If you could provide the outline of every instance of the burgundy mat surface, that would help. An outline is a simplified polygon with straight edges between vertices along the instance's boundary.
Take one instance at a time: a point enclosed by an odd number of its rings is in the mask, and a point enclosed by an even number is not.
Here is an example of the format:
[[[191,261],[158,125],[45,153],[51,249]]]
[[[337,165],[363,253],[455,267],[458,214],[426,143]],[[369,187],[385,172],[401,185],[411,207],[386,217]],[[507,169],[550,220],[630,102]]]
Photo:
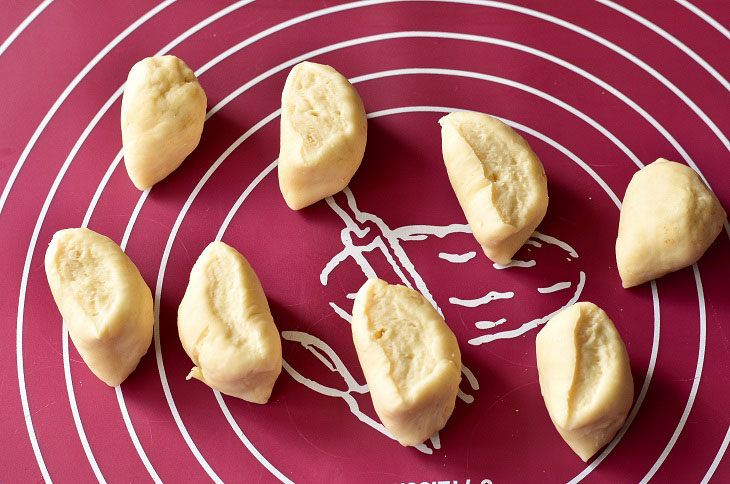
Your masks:
[[[0,304],[4,337],[0,339],[0,482],[65,482],[459,482],[669,482],[730,481],[730,461],[722,459],[730,437],[730,296],[730,231],[727,226],[697,265],[631,290],[622,289],[615,265],[614,248],[620,202],[633,173],[661,156],[699,169],[727,210],[730,204],[730,3],[717,1],[498,1],[284,1],[44,2],[9,1],[0,10],[0,247]],[[373,409],[353,347],[349,322],[353,294],[368,277],[375,276],[419,289],[440,309],[459,340],[465,368],[455,412],[443,431],[417,448],[403,448],[386,434]],[[192,365],[177,337],[176,314],[192,264],[205,246],[218,237],[244,254],[259,274],[282,338],[285,367],[266,406],[218,395],[200,382],[184,380]],[[85,225],[116,240],[136,263],[154,295],[157,318],[152,346],[133,374],[119,388],[109,388],[92,375],[69,340],[45,279],[42,256],[55,230]],[[545,219],[509,268],[492,266],[471,236],[445,173],[440,148],[439,116],[462,108],[501,117],[525,137],[542,160],[548,176],[550,203]],[[635,402],[625,428],[586,465],[565,444],[551,424],[540,394],[534,354],[534,337],[550,315],[577,300],[592,300],[607,311],[626,342],[635,381]],[[355,83],[369,114],[368,144],[363,164],[345,191],[300,212],[288,210],[278,189],[277,170],[280,94],[290,67],[305,59],[332,65]],[[199,146],[177,171],[146,193],[136,191],[123,168],[119,119],[121,95],[129,68],[143,57],[170,52],[182,58],[195,70],[208,96],[209,117]]]

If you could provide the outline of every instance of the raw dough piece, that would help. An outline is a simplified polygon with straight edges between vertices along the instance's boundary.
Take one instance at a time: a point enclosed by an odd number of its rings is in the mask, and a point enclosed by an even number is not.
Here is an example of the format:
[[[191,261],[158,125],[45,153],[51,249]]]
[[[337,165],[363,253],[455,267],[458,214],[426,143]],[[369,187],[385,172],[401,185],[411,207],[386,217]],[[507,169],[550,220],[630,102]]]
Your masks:
[[[451,184],[474,235],[488,258],[499,264],[508,264],[512,257],[530,236],[542,220],[547,210],[548,200],[546,175],[542,164],[525,140],[507,125],[489,115],[473,112],[454,112],[440,119],[443,157]]]
[[[616,248],[617,267],[624,287],[629,288],[691,265],[698,261],[720,232],[726,215],[716,196],[706,186],[695,171],[685,165],[661,158],[634,174],[627,188],[621,210]]]
[[[278,169],[280,189],[287,204],[292,210],[298,210],[336,193],[346,187],[360,165],[365,149],[367,133],[367,122],[365,110],[360,96],[348,80],[330,66],[307,62],[295,65],[288,76],[282,94],[280,152]]]
[[[457,341],[453,333],[432,305],[417,291],[398,285],[390,285],[380,279],[370,279],[359,289],[354,303],[352,323],[353,340],[363,372],[369,387],[374,407],[383,424],[403,446],[419,444],[444,427],[454,408],[461,375],[461,358]]]
[[[633,400],[633,382],[628,356],[623,342],[613,323],[602,309],[589,302],[580,302],[565,309],[551,319],[536,337],[537,364],[541,391],[549,414],[556,428],[566,442],[585,462],[613,438],[625,421]]]
[[[192,70],[180,59],[171,55],[143,59],[135,64],[130,71],[125,87],[121,110],[121,122],[124,158],[129,177],[138,189],[145,190],[163,179],[178,167],[199,143],[206,114],[207,97]]]
[[[85,228],[72,228],[56,232],[45,254],[45,269],[51,292],[68,328],[70,336],[79,353],[92,372],[109,386],[119,385],[133,371],[151,343],[154,322],[151,292],[133,262],[111,239]]]
[[[184,349],[195,365],[187,378],[195,378],[223,393],[254,403],[267,403],[282,366],[282,353],[280,336],[272,317],[263,289],[255,272],[246,259],[236,250],[222,242],[212,242],[201,254],[192,269],[189,283],[178,310],[178,331]]]

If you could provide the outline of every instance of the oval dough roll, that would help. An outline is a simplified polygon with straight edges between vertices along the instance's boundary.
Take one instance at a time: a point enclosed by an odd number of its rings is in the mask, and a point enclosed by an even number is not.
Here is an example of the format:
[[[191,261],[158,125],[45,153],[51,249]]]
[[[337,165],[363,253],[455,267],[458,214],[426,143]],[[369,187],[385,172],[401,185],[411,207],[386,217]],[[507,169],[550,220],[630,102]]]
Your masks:
[[[195,365],[187,377],[197,379],[220,392],[255,403],[267,403],[282,366],[282,356],[280,336],[272,317],[264,291],[255,272],[246,259],[234,249],[222,242],[212,242],[201,254],[192,269],[189,283],[178,310],[178,329],[181,342],[186,352]]]
[[[568,307],[552,318],[538,334],[536,340],[536,349],[540,388],[550,417],[558,431],[565,441],[582,460],[586,461],[611,440],[624,423],[633,399],[633,381],[628,355],[620,335],[606,313],[593,303],[581,302]]]
[[[365,149],[367,134],[367,122],[365,110],[360,96],[347,79],[330,66],[307,62],[295,65],[287,78],[282,94],[280,149],[278,172],[280,188],[287,205],[294,210],[298,210],[336,193],[346,187],[360,165]]]
[[[625,288],[635,286],[688,266],[698,261],[720,232],[727,215],[716,197],[703,182],[697,173],[688,166],[661,158],[634,174],[627,188],[622,206],[616,243],[616,257],[618,270]]]
[[[489,115],[473,112],[454,112],[439,120],[441,127],[443,157],[451,184],[472,231],[487,257],[498,264],[508,264],[512,257],[530,236],[542,220],[547,210],[548,200],[546,175],[542,164],[525,140],[507,125]]]
[[[353,340],[370,392],[375,410],[385,426],[402,445],[416,445],[427,439],[446,424],[453,411],[461,377],[461,356],[456,337],[433,306],[417,291],[398,285],[390,285],[380,279],[370,279],[359,289],[354,303],[352,323]]]
[[[207,98],[194,73],[181,59],[171,55],[145,58],[135,64],[129,72],[123,95],[121,111],[121,123],[124,159],[129,177],[138,189],[144,190],[159,182],[177,168],[199,143],[206,114]]]
[[[119,385],[133,371],[151,343],[154,321],[151,291],[130,259],[111,239],[85,228],[74,228],[58,231],[54,236],[45,254],[45,269],[51,292],[68,328],[72,340],[79,353],[92,372],[109,386]]]

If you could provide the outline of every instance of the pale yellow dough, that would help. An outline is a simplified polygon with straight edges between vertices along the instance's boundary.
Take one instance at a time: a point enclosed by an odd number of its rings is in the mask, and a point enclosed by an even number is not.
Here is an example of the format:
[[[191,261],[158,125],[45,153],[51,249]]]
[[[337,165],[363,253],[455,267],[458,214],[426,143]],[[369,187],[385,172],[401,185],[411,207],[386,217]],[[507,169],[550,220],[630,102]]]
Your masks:
[[[163,179],[178,167],[199,143],[206,114],[207,97],[192,70],[180,59],[171,55],[142,59],[130,69],[124,92],[121,110],[121,124],[125,165],[130,178],[138,189],[145,190]]]
[[[294,210],[298,210],[336,193],[345,188],[359,167],[363,157],[367,135],[367,120],[362,100],[350,82],[332,67],[310,62],[303,62],[293,67],[288,76],[282,94],[280,149],[278,169],[280,189],[287,205]]]
[[[178,331],[184,349],[195,365],[187,377],[196,379],[221,392],[250,402],[263,404],[267,402],[282,367],[282,355],[280,335],[274,322],[263,289],[255,272],[246,259],[234,249],[222,242],[212,242],[201,254],[192,269],[189,283],[178,310]]]
[[[135,368],[150,345],[154,324],[152,295],[135,265],[111,239],[85,228],[73,228],[59,231],[55,234],[45,254],[45,269],[49,285],[55,301],[69,331],[70,336],[79,353],[92,372],[109,386],[120,385]]]
[[[380,279],[369,279],[358,292],[354,304],[352,322],[353,339],[359,360],[369,388],[375,410],[384,425],[403,446],[416,445],[427,439],[446,424],[453,411],[461,377],[461,357],[457,341],[453,333],[433,306],[417,291],[398,285],[390,285]]]
[[[473,112],[454,112],[440,119],[443,157],[451,184],[473,233],[488,258],[499,264],[508,264],[515,253],[531,235],[545,215],[548,203],[547,182],[543,165],[525,140],[507,125],[489,115]]]
[[[617,267],[625,288],[635,286],[688,266],[698,261],[720,232],[727,215],[716,197],[703,182],[695,171],[685,165],[661,158],[634,174],[627,188],[621,210],[616,248]]]
[[[624,423],[633,399],[633,382],[628,355],[620,335],[606,313],[593,303],[580,302],[565,309],[551,319],[536,337],[536,349],[540,388],[549,414],[556,428],[565,441],[582,460],[586,461],[611,440]]]

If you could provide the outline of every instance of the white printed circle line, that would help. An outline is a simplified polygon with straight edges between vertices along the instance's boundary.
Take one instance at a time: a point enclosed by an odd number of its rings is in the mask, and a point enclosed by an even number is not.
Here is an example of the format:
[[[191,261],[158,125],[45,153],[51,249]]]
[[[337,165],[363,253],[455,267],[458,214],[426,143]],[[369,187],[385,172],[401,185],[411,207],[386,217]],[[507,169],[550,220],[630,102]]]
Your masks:
[[[287,477],[267,460],[251,442],[239,427],[236,425],[231,427],[236,435],[249,451],[268,471],[282,482],[289,484],[293,484],[293,481]],[[223,412],[224,416],[228,422],[236,422],[224,401],[220,392],[214,390],[213,392],[216,400]]]
[[[45,0],[35,8],[11,33],[0,45],[0,57],[18,37],[30,24],[36,18],[54,1],[52,0]]]
[[[724,36],[730,41],[730,31],[721,24],[711,16],[702,10],[698,7],[686,0],[674,0],[678,3],[686,8],[699,17]]]
[[[203,176],[194,189],[181,210],[174,224],[164,250],[159,269],[154,292],[154,329],[153,333],[156,359],[161,381],[168,404],[180,431],[185,433],[190,441],[188,445],[196,446],[190,437],[178,411],[170,390],[162,357],[159,324],[160,302],[165,270],[167,265],[173,241],[193,201],[204,185],[223,160],[245,140],[263,126],[278,116],[278,110],[257,123],[228,148]],[[252,453],[266,468],[285,483],[287,478],[269,463],[254,447]],[[201,454],[200,458],[205,462],[209,476],[215,476],[214,481],[223,483]],[[127,229],[130,234],[139,211],[135,209],[134,218],[130,218]],[[148,189],[140,198],[137,208],[140,209],[149,191]]]
[[[207,26],[233,12],[251,3],[256,0],[240,0],[235,3],[219,11],[196,24],[178,36],[157,52],[155,56],[164,54]],[[93,197],[92,202],[85,216],[84,221],[85,226],[89,223],[91,215],[102,192],[113,172],[122,159],[123,153],[121,148],[112,164],[103,177]],[[83,133],[90,133],[96,126],[103,115],[109,110],[111,106],[122,94],[126,83],[125,81],[106,102],[94,118],[87,126]],[[2,205],[0,205],[0,212],[2,209]]]
[[[730,426],[728,429],[716,455],[702,480],[700,484],[707,484],[713,475],[723,458],[728,446],[730,442]]]
[[[253,188],[262,180],[264,176],[270,172],[275,167],[275,161],[265,169],[254,181],[247,189],[241,197],[236,203],[231,211],[228,215],[217,235],[217,239],[220,239],[228,224],[232,218],[233,214]],[[648,382],[653,371],[653,367],[647,373],[648,378],[645,382],[644,387],[648,389]],[[381,113],[383,114],[394,114],[401,109],[397,108],[394,110],[387,110]],[[233,425],[235,425],[234,430],[238,435],[243,434],[234,422],[229,422]],[[426,111],[433,111],[437,108],[429,107],[424,107],[419,110]],[[656,343],[653,347],[653,354],[656,353],[657,346]],[[368,78],[378,78],[377,74],[368,76]],[[454,109],[445,108],[444,112],[449,112]],[[393,71],[388,71],[384,74],[391,75]],[[411,109],[412,112],[420,109],[416,107]],[[247,132],[245,136],[246,138],[253,133]],[[221,158],[216,163],[224,161]],[[373,117],[375,113],[371,113],[370,117]],[[227,150],[225,156],[231,151]],[[609,188],[608,194],[612,193]],[[278,111],[271,114],[278,114]],[[658,332],[654,334],[658,336]],[[238,146],[238,141],[235,145]],[[655,340],[658,344],[658,339]],[[174,237],[174,234],[170,235]],[[615,199],[615,194],[613,198]],[[655,361],[654,357],[653,361]]]
[[[615,52],[641,68],[668,88],[698,115],[730,151],[730,143],[711,120],[680,90],[650,66],[615,44],[600,36],[579,26],[550,15],[528,8],[487,0],[423,0],[431,2],[467,4],[508,10],[534,17],[555,24],[589,38]],[[199,69],[203,72],[225,58],[257,40],[301,22],[333,13],[366,6],[407,1],[411,0],[366,0],[320,10],[303,15],[277,25],[230,48]],[[686,162],[697,171],[708,186],[707,180],[689,155],[664,128],[635,103],[621,93],[599,79],[574,65],[578,70],[570,69],[578,74],[591,80],[618,97],[658,129],[679,153]],[[239,94],[235,91],[210,110],[208,118]],[[543,52],[545,58],[554,62],[556,58]],[[727,234],[730,238],[730,226],[726,221],[725,226]],[[319,54],[309,53],[313,56]],[[560,62],[563,67],[568,67]]]
[[[651,283],[654,314],[654,331],[650,361],[642,388],[638,397],[626,422],[616,436],[599,457],[598,457],[576,477],[571,482],[575,483],[579,482],[597,467],[610,453],[622,438],[638,412],[649,388],[656,362],[660,332],[659,300],[656,285]],[[533,135],[562,152],[587,171],[594,180],[604,182],[582,160],[564,147],[550,138],[528,127],[504,118],[499,118],[504,122]],[[224,220],[216,236],[216,240],[221,240],[234,215],[251,192],[276,165],[279,160],[276,160],[268,166],[253,180],[235,203]],[[369,118],[378,116],[411,112],[440,112],[447,113],[460,110],[454,108],[430,106],[412,106],[403,108],[394,108],[368,114]],[[228,418],[230,412],[223,400],[217,398],[220,406],[221,402],[225,407],[221,407],[227,420],[237,435],[245,435],[236,421]],[[611,189],[607,188],[607,195],[613,200]],[[370,78],[377,78],[377,74],[372,74]],[[603,189],[605,182],[599,184]],[[247,447],[251,442],[246,439]],[[616,208],[621,208],[619,203]],[[280,112],[276,111],[272,115]],[[384,71],[388,73],[393,71]]]
[[[695,170],[709,187],[710,186],[706,179],[691,157],[669,132],[655,119],[647,112],[632,100],[609,84],[593,75],[583,69],[557,57],[534,48],[510,41],[477,35],[448,32],[413,31],[378,34],[341,42],[315,50],[291,60],[287,66],[295,64],[300,61],[325,53],[342,48],[369,42],[398,38],[410,38],[427,37],[465,40],[497,45],[522,51],[545,59],[566,68],[598,85],[618,98],[658,130],[677,151],[687,164]],[[208,118],[237,96],[262,80],[274,74],[282,66],[278,66],[258,76],[231,93],[209,111]],[[470,4],[477,0],[427,0]],[[543,17],[537,17],[564,26],[561,20],[551,16]],[[724,225],[727,233],[730,238],[730,226],[726,220]],[[718,130],[714,133],[721,137],[721,142],[724,137]],[[589,32],[584,31],[609,43],[608,41]],[[235,52],[235,47],[226,52]],[[580,28],[568,23],[576,29]],[[658,80],[662,80],[650,72]],[[584,33],[571,29],[584,35]],[[637,163],[639,167],[644,166]],[[623,55],[629,60],[633,60]]]
[[[70,365],[64,363],[64,375],[68,397],[70,402],[72,402],[71,407],[72,416],[85,454],[95,476],[99,483],[105,484],[106,482],[91,449],[82,424],[80,414],[76,403],[74,390],[70,370]],[[62,322],[62,350],[64,361],[69,361],[69,344],[67,334],[68,331],[65,322]]]
[[[652,348],[649,365],[646,376],[638,397],[624,425],[602,453],[583,471],[569,482],[574,483],[579,482],[591,472],[604,460],[623,437],[637,414],[646,395],[652,378],[658,352],[658,345],[660,334],[660,311],[656,283],[652,280],[651,285],[654,308],[654,331]],[[679,436],[690,411],[697,389],[702,370],[702,364],[698,363],[696,370],[695,383],[689,400],[685,408],[685,412],[673,436],[659,461],[655,465],[655,472],[664,460]],[[235,213],[249,194],[264,177],[271,172],[276,165],[276,160],[258,175],[236,202],[226,218],[215,239],[220,240],[231,221]],[[369,118],[379,115],[395,114],[399,112],[451,112],[458,109],[433,107],[422,107],[397,108],[369,114]],[[700,323],[701,331],[699,356],[704,354],[703,342],[704,298],[698,268],[693,265],[700,302]],[[578,158],[566,149],[549,138],[523,125],[500,118],[508,124],[538,137],[573,158]],[[223,411],[237,435],[245,435],[235,421],[229,419],[230,412],[226,406]],[[548,318],[563,309],[562,307],[553,313]],[[217,394],[219,404],[224,403]],[[246,440],[246,446],[250,446],[250,441]]]
[[[721,142],[729,152],[730,150],[730,142],[706,114],[680,89],[655,69],[634,55],[605,38],[588,30],[559,18],[530,9],[486,0],[463,0],[464,3],[485,4],[499,8],[503,8],[539,18],[561,26],[586,37],[612,50],[639,67],[653,77],[668,89],[696,114]],[[709,188],[710,185],[693,160],[682,149],[680,153],[688,163],[701,177]],[[726,220],[724,224],[727,233],[730,238],[730,224]],[[440,0],[428,0],[432,1],[442,1]]]
[[[698,294],[700,332],[698,356],[695,373],[689,396],[687,403],[675,430],[666,446],[655,463],[640,482],[643,484],[648,483],[666,459],[676,443],[685,425],[693,406],[701,379],[704,363],[704,359],[706,344],[706,312],[703,288],[698,267],[695,262],[692,267]]]
[[[37,464],[45,482],[52,482],[38,443],[29,406],[25,382],[22,342],[24,305],[31,260],[45,214],[65,172],[63,166],[44,203],[30,242],[21,280],[16,327],[16,362],[20,397],[29,438]],[[112,49],[131,33],[148,20],[176,0],[166,0],[139,18],[116,37],[90,61],[66,88],[47,113],[34,133],[31,139],[24,149],[18,162],[13,169],[0,198],[0,214],[1,214],[11,188],[28,155],[48,123],[65,100],[91,69]],[[91,453],[85,434],[81,428],[79,436],[89,463],[96,460]],[[101,474],[97,474],[92,464],[97,480]],[[80,422],[75,420],[78,431]]]
[[[608,48],[636,65],[656,79],[677,96],[704,122],[730,152],[730,142],[704,112],[688,97],[678,88],[656,70],[634,55],[610,41],[588,30],[567,21],[539,11],[502,2],[487,0],[425,0],[430,2],[467,4],[502,9],[531,16],[560,26],[592,40]],[[355,2],[338,6],[336,10],[332,9],[326,9],[293,19],[291,24],[298,23],[293,21],[303,17],[313,18],[330,13],[371,5],[399,2],[408,0],[379,0],[363,2]],[[708,186],[710,186],[695,163],[683,149],[673,142],[673,138],[667,138],[691,167],[697,171]],[[248,41],[245,41],[231,48],[223,54],[232,53]],[[730,238],[730,225],[726,221],[725,228]],[[217,106],[211,110],[210,116],[217,111]],[[331,10],[325,13],[317,14],[325,10]],[[226,102],[225,98],[222,103]]]
[[[603,461],[603,460],[613,448],[613,447],[609,446],[604,452],[585,469],[582,473],[577,476],[576,476],[572,482],[578,482],[590,473],[592,470],[596,468],[599,463]],[[671,449],[676,441],[676,440],[681,432],[682,428],[684,427],[684,423],[680,421],[680,425],[679,425],[677,430],[680,431],[678,432],[675,439],[668,444],[668,449],[666,450],[667,454]],[[701,332],[700,339],[700,357],[699,359],[703,360],[704,358],[704,346],[703,342],[704,340],[703,335],[705,334]],[[690,393],[690,398],[688,402],[688,404],[686,408],[688,414],[690,409],[691,410],[693,402],[694,402],[694,395],[695,393],[696,394],[696,390],[694,394],[691,394]],[[645,381],[644,387],[643,385],[640,395],[642,399],[642,403],[648,389],[648,383],[647,385]],[[652,352],[652,357],[651,362],[652,366],[651,368],[653,373],[653,365],[655,365],[657,352],[653,349]],[[224,102],[229,102],[232,98],[230,95],[226,98],[216,106],[219,109]],[[652,295],[656,297],[656,287],[652,285]],[[621,432],[621,433],[617,436],[622,437],[628,427],[624,427]],[[655,340],[658,342],[659,333],[655,331]],[[634,412],[629,421],[627,418],[627,422],[629,422],[633,421],[633,417],[637,414],[635,413]],[[233,92],[239,92],[239,94],[243,92],[244,92],[245,89],[239,88],[239,90]],[[651,121],[649,122],[655,126],[661,126],[655,120],[655,123],[651,123]],[[615,91],[613,87],[607,86],[608,87],[610,87],[611,92]],[[265,75],[268,73],[264,73],[261,77],[265,76],[264,78],[269,76]],[[244,85],[244,86],[247,90],[250,86]],[[662,131],[667,132],[662,127],[660,131]],[[701,374],[701,365],[698,366]],[[635,407],[635,409],[638,413],[638,407]],[[642,116],[646,119],[649,120],[646,116]],[[318,49],[318,51],[322,51],[324,49]],[[683,152],[684,150],[681,149],[681,146],[679,149]],[[381,36],[372,36],[375,37],[383,37]],[[479,37],[477,36],[468,36],[471,37]],[[300,58],[304,57],[305,56],[300,56]],[[624,99],[628,100],[628,97]],[[654,119],[650,117],[650,119],[652,119],[653,120]],[[673,143],[672,144],[676,143],[676,141]],[[422,33],[424,32],[420,32],[418,33]],[[659,326],[655,326],[655,328],[657,327]],[[641,112],[638,113],[642,114]],[[617,201],[617,197],[616,200],[614,201]],[[633,101],[630,102],[633,103]],[[218,163],[218,161],[215,162]],[[316,54],[311,54],[314,55]],[[268,74],[271,75],[273,74]],[[608,192],[611,193],[613,192]],[[703,303],[704,305],[704,300]]]
[[[666,40],[679,49],[701,67],[723,86],[730,93],[730,83],[723,76],[698,54],[674,36],[651,21],[631,10],[610,0],[593,0],[599,3],[619,12],[649,29]]]
[[[596,83],[618,97],[657,129],[675,148],[692,167],[704,178],[704,177],[686,152],[672,136],[653,117],[622,93],[586,71],[563,60],[538,50],[515,43],[492,38],[473,35],[442,32],[416,31],[412,32],[396,32],[388,34],[380,34],[347,41],[321,48],[298,57],[282,65],[288,66],[314,56],[341,48],[368,42],[393,38],[422,37],[451,38],[501,45],[530,53],[554,62]],[[210,110],[209,117],[238,95],[257,83],[279,71],[272,72],[280,66],[264,73],[235,91]],[[704,360],[704,332],[700,333],[700,360]],[[695,397],[691,394],[688,409],[691,410]],[[726,221],[725,226],[730,237],[730,231]],[[669,451],[675,442],[670,441]],[[679,429],[680,433],[684,425],[682,424]]]
[[[120,384],[114,387],[117,400],[125,427],[136,451],[152,480],[157,484],[163,484],[154,467],[146,454],[132,423]],[[62,336],[63,342],[64,373],[66,380],[67,390],[69,398],[73,400],[72,411],[77,415],[79,414],[75,398],[71,376],[68,347],[69,341],[68,327],[63,323],[63,332]],[[124,252],[128,238],[124,236],[119,246]],[[87,216],[82,224],[82,227],[87,227],[91,213],[87,211]],[[80,417],[78,417],[79,424],[83,426]],[[108,181],[108,177],[105,177],[104,182]],[[92,201],[98,200],[98,197]],[[106,173],[110,176],[110,172]]]
[[[460,3],[467,3],[465,2],[457,2]],[[381,1],[380,3],[382,3]]]

